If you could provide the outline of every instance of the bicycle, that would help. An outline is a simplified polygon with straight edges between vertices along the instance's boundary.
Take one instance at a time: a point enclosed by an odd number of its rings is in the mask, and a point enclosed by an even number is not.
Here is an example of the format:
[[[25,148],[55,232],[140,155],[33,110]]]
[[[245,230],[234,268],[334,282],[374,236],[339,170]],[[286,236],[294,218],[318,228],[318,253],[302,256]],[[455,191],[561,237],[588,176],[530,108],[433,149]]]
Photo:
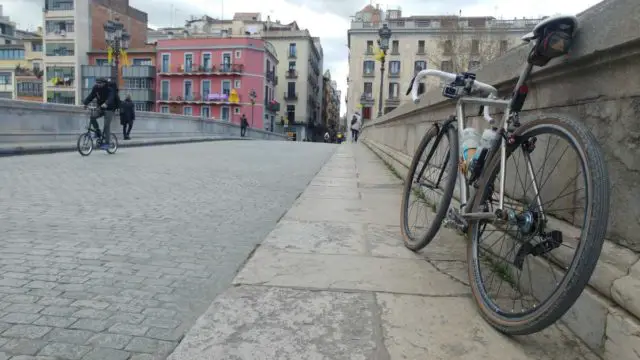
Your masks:
[[[534,66],[545,66],[549,60],[567,53],[578,26],[575,16],[555,16],[543,20],[521,40],[533,44],[525,67],[511,95],[505,99],[498,99],[498,92],[493,86],[477,81],[473,73],[454,74],[436,70],[422,70],[411,80],[407,94],[411,93],[414,102],[419,103],[418,84],[426,76],[435,76],[445,80],[443,96],[457,100],[456,113],[441,124],[437,122],[428,130],[419,144],[405,180],[401,212],[401,229],[405,246],[415,252],[430,244],[443,225],[467,236],[467,256],[469,281],[473,297],[484,319],[500,332],[511,335],[531,334],[542,330],[554,323],[568,311],[586,287],[599,258],[607,228],[609,205],[609,179],[602,151],[593,134],[580,122],[566,115],[548,114],[519,119],[528,90],[525,84]],[[536,150],[546,146],[545,155],[549,149],[551,141],[542,141],[542,135],[556,135],[569,143],[568,148],[576,151],[575,157],[563,163],[564,172],[552,179],[551,183],[558,183],[563,179],[571,179],[565,187],[555,185],[551,190],[542,190],[552,176],[544,176],[548,158],[542,159]],[[483,133],[481,141],[473,128],[465,128],[465,109],[466,105],[480,105],[480,112],[491,127]],[[412,195],[416,195],[416,202],[426,205],[431,214],[411,216],[407,210]],[[493,236],[492,241],[504,239],[511,244],[509,249],[482,242],[482,235],[504,232],[503,236]],[[515,171],[506,165],[518,151],[522,152],[524,184],[516,162]],[[414,228],[426,230],[420,237],[413,233],[408,223],[424,218],[428,220],[426,226]],[[485,279],[492,271],[497,274],[498,281],[504,280],[509,296],[500,295],[502,281],[497,289],[491,287],[495,278]],[[551,208],[559,199],[562,203],[584,205],[584,210]],[[490,106],[504,109],[499,123],[491,117]],[[586,174],[582,182],[566,173],[571,167]],[[541,199],[559,189],[561,195],[551,202]],[[546,299],[532,285],[542,285],[543,289],[552,289]],[[459,178],[458,205],[452,204],[455,184]],[[584,200],[566,189],[573,190],[584,186]],[[576,257],[572,260],[566,256],[571,245],[575,245]],[[433,201],[427,198],[424,192],[432,190],[435,194]],[[445,153],[440,164],[436,164],[440,149]],[[524,270],[532,270],[535,276],[523,277]],[[558,157],[559,149],[554,153],[556,142],[551,151],[551,158]],[[464,139],[465,145],[459,157],[460,138]],[[532,166],[541,162],[543,170],[535,171]],[[566,272],[563,277],[556,276],[563,267]],[[531,309],[524,309],[525,302],[533,304]],[[581,219],[585,221],[582,226],[574,224]],[[557,160],[554,167],[560,163],[564,151]],[[542,272],[547,265],[551,271]],[[515,295],[523,298],[517,303]],[[505,309],[512,302],[513,308]]]
[[[86,156],[90,155],[95,147],[100,148],[103,141],[103,136],[98,136],[97,130],[92,128],[90,120],[86,132],[80,135],[77,141],[77,150],[82,156]],[[110,136],[109,148],[105,149],[108,154],[115,154],[118,148],[118,141],[115,134],[111,133]],[[89,112],[89,119],[93,117],[99,117],[103,115],[103,109],[92,106],[88,108]]]

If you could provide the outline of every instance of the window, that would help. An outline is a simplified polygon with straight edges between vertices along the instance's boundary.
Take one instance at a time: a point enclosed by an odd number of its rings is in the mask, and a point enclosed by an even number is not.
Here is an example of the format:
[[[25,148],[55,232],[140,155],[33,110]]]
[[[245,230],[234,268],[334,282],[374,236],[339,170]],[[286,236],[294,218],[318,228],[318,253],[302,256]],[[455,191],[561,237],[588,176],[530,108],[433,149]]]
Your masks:
[[[229,107],[228,106],[225,106],[221,107],[221,119],[224,121],[229,121],[230,117]]]
[[[110,65],[108,63],[108,59],[96,59],[96,65],[99,66],[106,66]]]
[[[39,62],[35,62],[32,64],[32,68],[34,72],[36,71],[40,71],[41,67],[41,64]]]
[[[59,67],[46,67],[47,76],[46,80],[48,84],[56,86],[70,86],[74,85],[75,71],[75,67],[66,67],[63,66]],[[87,84],[89,88],[93,86],[93,84]],[[95,77],[90,79],[95,81]]]
[[[11,79],[12,81],[12,77],[11,73],[0,73],[0,85],[10,85],[12,84]]]
[[[479,40],[472,40],[471,47],[471,53],[474,54],[479,54]]]
[[[235,80],[234,81],[234,88],[238,89],[241,88],[241,80],[237,79]]]
[[[27,81],[25,82],[20,82],[16,84],[17,96],[43,96],[42,83],[40,82],[35,82]],[[0,75],[0,84],[2,84],[2,75]]]
[[[441,70],[447,72],[453,72],[453,65],[452,61],[442,61],[441,66]]]
[[[74,43],[46,43],[46,56],[72,56],[75,54],[74,47]]]
[[[287,119],[290,125],[291,124],[295,122],[295,105],[287,105]]]
[[[45,30],[47,35],[51,34],[60,35],[64,35],[67,33],[74,33],[74,21],[52,20],[47,20],[45,23]]]
[[[222,60],[222,71],[230,71],[231,69],[231,53],[223,53]]]
[[[211,81],[209,80],[202,80],[201,88],[202,98],[204,99],[208,98],[207,97],[211,92]]]
[[[241,59],[242,52],[240,51],[242,50],[236,50],[235,53],[235,58],[237,59]]]
[[[389,84],[389,98],[391,99],[395,99],[399,98],[399,83],[392,82],[390,83]]]
[[[210,69],[212,68],[211,57],[211,53],[204,53],[202,56],[202,66],[206,69]]]
[[[418,94],[420,95],[424,93],[425,91],[425,84],[423,83],[419,83],[418,90]]]
[[[3,49],[1,50],[0,51],[0,60],[23,60],[25,56],[25,51],[22,49]]]
[[[231,81],[229,80],[223,80],[221,85],[222,89],[222,93],[227,95],[228,96],[230,95],[231,87]]]
[[[374,94],[373,93],[373,83],[369,82],[365,82],[364,85],[364,93],[370,95]]]
[[[294,43],[290,43],[289,46],[289,57],[292,58],[296,58],[297,56],[297,51],[296,44]]]
[[[423,40],[419,40],[418,43],[418,54],[424,54],[425,52],[425,41]]]
[[[153,79],[145,78],[125,78],[124,81],[124,88],[127,89],[150,89],[154,88],[153,83]]]
[[[193,116],[192,115],[192,107],[190,106],[184,106],[183,109],[183,115]]]
[[[290,61],[289,63],[288,70],[291,71],[296,69],[296,62],[294,61]]]
[[[444,44],[444,53],[445,55],[449,55],[452,54],[453,50],[453,45],[451,40],[446,40]]]
[[[392,47],[391,52],[395,54],[398,54],[399,52],[399,40],[393,40],[392,43]]]
[[[184,83],[184,89],[183,94],[186,100],[187,97],[188,98],[192,97],[193,93],[193,85],[191,80],[185,80]]]
[[[363,62],[363,73],[367,75],[373,75],[375,70],[375,62],[370,60],[367,60]]]
[[[160,112],[163,113],[169,113],[169,107],[167,106],[161,106]]]
[[[240,114],[240,108],[238,107],[234,107],[234,114]]]
[[[134,102],[134,107],[136,111],[145,111],[147,112],[152,111],[152,104],[147,102]]]
[[[132,62],[133,66],[153,66],[152,59],[148,58],[135,58],[137,59],[133,59]]]
[[[161,85],[161,100],[169,100],[170,92],[170,84],[169,80],[162,80]]]
[[[501,40],[500,43],[500,52],[503,53],[507,51],[508,49],[508,41],[506,40]]]
[[[399,75],[400,73],[400,65],[401,65],[400,61],[390,61],[389,64],[389,73],[393,75]]]
[[[289,82],[287,85],[287,95],[291,97],[295,96],[296,88],[296,83],[294,82]]]
[[[415,61],[414,66],[414,72],[416,73],[427,68],[427,66],[426,61],[420,60],[419,61]]]
[[[191,72],[193,68],[193,54],[185,54],[184,57],[184,71],[187,72]]]
[[[204,107],[201,107],[201,116],[205,118],[209,118],[210,116],[210,107],[206,106],[202,106]]]
[[[33,52],[42,52],[43,48],[43,47],[42,43],[37,43],[35,42],[31,44],[31,48]]]
[[[162,54],[161,72],[169,72],[170,70],[170,54]]]
[[[366,54],[370,54],[369,55],[373,54],[374,50],[374,48],[373,41],[367,41],[366,44]]]

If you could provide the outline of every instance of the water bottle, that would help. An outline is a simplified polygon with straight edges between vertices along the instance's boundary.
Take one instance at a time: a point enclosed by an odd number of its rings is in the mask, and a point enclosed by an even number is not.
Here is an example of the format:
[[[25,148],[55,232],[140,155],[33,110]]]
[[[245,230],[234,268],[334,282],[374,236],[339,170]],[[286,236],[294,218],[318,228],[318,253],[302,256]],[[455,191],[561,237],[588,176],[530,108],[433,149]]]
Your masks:
[[[493,129],[486,129],[483,133],[481,138],[480,145],[476,151],[472,159],[468,168],[470,173],[469,178],[470,182],[474,181],[479,175],[484,165],[485,159],[488,152],[494,145],[499,139],[497,131]]]
[[[482,152],[483,148],[488,150],[492,148],[494,144],[498,139],[498,134],[496,130],[492,129],[487,129],[483,131],[480,147],[476,153],[475,155],[476,159],[479,157]]]
[[[461,169],[464,175],[469,167],[470,162],[476,153],[478,147],[480,146],[481,138],[480,134],[472,127],[467,128],[463,129],[462,136],[462,141],[461,148],[462,158]]]

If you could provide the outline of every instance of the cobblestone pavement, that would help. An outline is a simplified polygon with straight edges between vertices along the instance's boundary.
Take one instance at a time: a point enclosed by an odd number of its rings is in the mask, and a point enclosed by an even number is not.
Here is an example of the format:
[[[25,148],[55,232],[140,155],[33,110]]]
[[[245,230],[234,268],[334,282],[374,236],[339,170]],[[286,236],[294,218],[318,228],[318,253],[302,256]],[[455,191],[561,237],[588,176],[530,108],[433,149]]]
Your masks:
[[[164,359],[217,294],[229,285],[235,273],[258,243],[267,235],[335,149],[333,145],[285,142],[242,141],[123,149],[111,157],[99,151],[84,159],[75,153],[0,158],[0,359],[71,359],[130,360]]]

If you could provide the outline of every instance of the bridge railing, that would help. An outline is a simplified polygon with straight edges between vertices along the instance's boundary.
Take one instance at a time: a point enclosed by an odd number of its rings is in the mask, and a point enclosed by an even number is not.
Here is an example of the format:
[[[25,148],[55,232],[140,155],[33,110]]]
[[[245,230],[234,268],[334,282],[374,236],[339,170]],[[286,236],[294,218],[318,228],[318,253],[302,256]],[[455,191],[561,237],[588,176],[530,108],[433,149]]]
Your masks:
[[[0,99],[0,143],[21,143],[42,142],[75,141],[80,133],[86,129],[88,122],[88,113],[80,106]],[[228,136],[240,136],[240,126],[229,122],[182,115],[137,111],[134,126],[132,133],[136,138],[153,138],[186,137],[215,135]],[[286,135],[253,128],[247,128],[247,137],[258,139],[275,140],[288,140]],[[121,128],[119,116],[115,115],[110,128],[118,134]]]
[[[612,185],[610,219],[607,238],[599,264],[591,280],[591,286],[565,318],[566,323],[593,349],[606,358],[614,358],[616,344],[607,340],[609,336],[617,336],[618,326],[629,326],[640,332],[640,234],[640,107],[640,35],[636,29],[640,28],[640,3],[636,0],[609,0],[600,3],[578,15],[580,26],[574,46],[568,56],[552,60],[547,66],[535,69],[529,82],[529,94],[521,117],[543,113],[564,113],[583,121],[596,137],[604,150]],[[455,102],[442,97],[442,88],[431,88],[417,105],[407,101],[395,110],[363,126],[362,140],[401,174],[405,175],[413,155],[422,137],[435,121],[442,120],[455,113]],[[531,46],[525,43],[476,71],[478,80],[494,85],[500,92],[500,96],[509,96],[523,67]],[[470,107],[468,120],[478,128],[486,127],[486,120],[477,116],[479,108]],[[614,311],[618,306],[632,313],[624,316]],[[630,338],[615,339],[631,346]],[[567,176],[562,184],[573,174],[567,168]]]

